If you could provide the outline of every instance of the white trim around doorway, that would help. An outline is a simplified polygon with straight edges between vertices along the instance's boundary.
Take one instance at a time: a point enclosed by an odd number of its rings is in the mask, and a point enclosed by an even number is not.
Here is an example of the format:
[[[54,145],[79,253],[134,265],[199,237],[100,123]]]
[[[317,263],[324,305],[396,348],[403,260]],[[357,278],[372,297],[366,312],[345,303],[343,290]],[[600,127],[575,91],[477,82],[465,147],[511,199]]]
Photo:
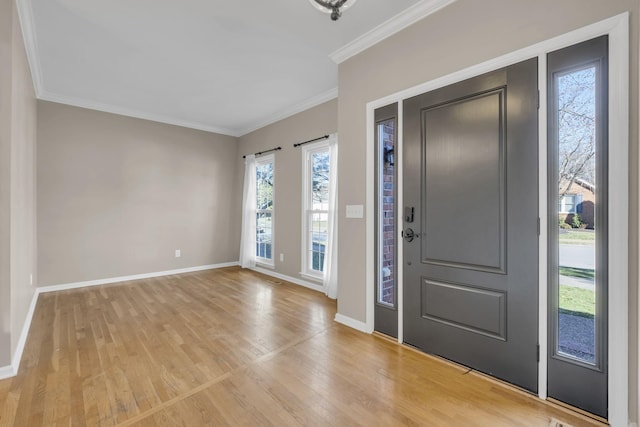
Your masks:
[[[539,43],[367,103],[366,108],[366,209],[366,332],[372,332],[374,328],[375,261],[376,252],[374,243],[375,223],[375,188],[373,176],[375,172],[373,127],[375,109],[397,102],[399,130],[398,137],[398,210],[395,218],[402,219],[402,100],[534,57],[538,57],[540,99],[539,122],[539,216],[541,221],[539,247],[539,333],[540,353],[538,395],[542,400],[547,398],[547,263],[547,160],[546,57],[547,53],[603,35],[609,35],[609,221],[616,227],[610,227],[609,236],[609,373],[608,377],[609,415],[608,421],[613,426],[628,426],[629,422],[628,390],[629,386],[628,351],[628,332],[629,328],[628,309],[628,205],[629,172],[628,168],[629,134],[629,13],[626,12]],[[398,338],[398,342],[403,342],[402,269],[399,269],[398,284]],[[397,263],[402,266],[403,258],[400,244]]]

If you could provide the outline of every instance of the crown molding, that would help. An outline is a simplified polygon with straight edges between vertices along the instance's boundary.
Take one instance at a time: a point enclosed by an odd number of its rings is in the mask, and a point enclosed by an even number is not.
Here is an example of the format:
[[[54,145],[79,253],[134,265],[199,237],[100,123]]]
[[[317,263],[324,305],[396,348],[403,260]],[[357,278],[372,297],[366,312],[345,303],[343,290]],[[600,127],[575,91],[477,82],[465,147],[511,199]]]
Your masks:
[[[269,116],[266,120],[258,124],[251,126],[240,131],[238,136],[243,136],[261,128],[299,113],[326,102],[334,99],[338,97],[338,88],[333,88],[328,91],[308,99],[300,103],[294,105],[273,115]]]
[[[211,126],[206,124],[178,119],[154,114],[80,98],[65,96],[49,92],[44,87],[42,68],[39,59],[39,51],[35,29],[31,0],[16,0],[17,11],[23,36],[27,58],[32,77],[35,94],[38,99],[48,101],[94,110],[142,119],[199,130],[236,137],[240,136],[239,132],[233,129]]]
[[[455,0],[422,0],[404,11],[398,14],[366,33],[355,39],[329,55],[330,59],[336,63],[339,64],[413,24],[418,21],[457,1]]]
[[[38,99],[84,108],[163,123],[236,137],[240,136],[236,130],[212,126],[205,124],[177,119],[136,110],[102,103],[80,98],[71,97],[48,92],[44,87],[42,69],[39,59],[39,51],[33,17],[33,12],[30,0],[16,0],[17,10],[24,41],[27,58],[32,77],[35,93]]]
[[[41,90],[37,98],[41,100],[119,115],[152,121],[172,125],[230,136],[235,137],[240,137],[266,126],[331,100],[337,98],[338,94],[338,89],[334,88],[277,113],[260,123],[241,130],[229,128],[216,127],[201,123],[178,119],[113,105],[93,101],[81,98],[71,97],[52,93],[45,90]]]
[[[16,0],[17,13],[22,31],[28,63],[32,76],[33,83],[36,96],[39,98],[43,90],[43,83],[42,70],[39,58],[39,52],[36,35],[32,9],[30,0]]]
[[[56,94],[43,90],[38,99],[88,109],[125,116],[193,129],[236,137],[240,136],[236,129],[225,128],[217,127],[197,122],[188,121],[141,111],[124,107],[107,104],[81,98],[72,97]]]
[[[120,106],[113,105],[82,98],[53,93],[45,89],[36,34],[31,0],[16,0],[17,10],[24,40],[27,57],[32,77],[35,92],[37,99],[68,105],[125,116],[226,135],[234,137],[239,137],[338,97],[338,89],[334,88],[292,106],[267,117],[264,121],[240,129],[212,126],[208,124],[169,117]],[[430,6],[431,13],[435,10],[433,4],[444,3],[448,4],[456,0],[423,0],[411,8],[411,10],[425,2]],[[387,35],[372,43],[374,43],[394,33],[390,31]],[[344,50],[360,39],[356,40],[343,48]],[[398,28],[394,32],[398,31],[403,28]],[[422,15],[413,21],[420,19]],[[389,20],[386,24],[393,20]]]

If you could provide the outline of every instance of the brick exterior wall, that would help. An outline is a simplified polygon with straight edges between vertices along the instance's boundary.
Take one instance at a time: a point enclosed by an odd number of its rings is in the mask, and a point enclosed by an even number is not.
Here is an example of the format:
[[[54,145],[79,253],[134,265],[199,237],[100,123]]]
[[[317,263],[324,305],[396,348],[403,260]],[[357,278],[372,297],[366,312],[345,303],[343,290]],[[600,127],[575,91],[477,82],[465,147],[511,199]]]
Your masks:
[[[382,279],[382,301],[389,304],[395,305],[396,299],[396,288],[395,284],[396,270],[396,245],[395,206],[396,193],[395,170],[395,166],[384,161],[383,176],[382,200],[383,208],[382,212],[383,224],[382,236],[383,242]],[[385,159],[385,150],[394,149],[394,158],[395,156],[395,121],[391,120],[383,123],[383,140],[380,148],[381,152],[380,155]]]
[[[568,195],[578,195],[582,196],[582,201],[581,212],[578,214],[581,221],[585,225],[587,229],[594,229],[595,194],[591,189],[576,182],[574,182],[570,187],[566,193]],[[560,213],[560,220],[570,225],[573,223],[573,214],[566,214]],[[560,187],[564,190],[564,185]]]

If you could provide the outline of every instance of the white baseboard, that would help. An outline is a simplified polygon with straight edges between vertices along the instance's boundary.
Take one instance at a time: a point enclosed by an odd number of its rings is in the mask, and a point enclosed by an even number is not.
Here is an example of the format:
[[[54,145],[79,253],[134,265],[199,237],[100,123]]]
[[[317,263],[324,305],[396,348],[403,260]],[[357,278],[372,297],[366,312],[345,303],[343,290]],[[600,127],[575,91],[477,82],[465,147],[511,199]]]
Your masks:
[[[0,367],[0,380],[1,380],[13,377],[16,375],[16,371],[14,370],[13,366],[9,365],[10,366],[6,366]]]
[[[300,279],[291,277],[283,274],[277,273],[271,270],[264,268],[259,267],[255,267],[251,270],[283,280],[305,287],[313,290],[319,292],[324,293],[324,286]]]
[[[251,270],[270,276],[296,284],[323,293],[325,292],[323,286],[299,279],[284,275],[262,267],[255,267]],[[334,320],[339,323],[365,333],[372,333],[373,329],[367,327],[366,323],[354,319],[337,313]]]
[[[341,314],[337,313],[334,319],[335,321],[344,325],[365,333],[370,334],[374,331],[371,328],[367,327],[367,323],[359,321]]]
[[[239,265],[238,262],[224,263],[192,267],[180,269],[111,278],[80,282],[71,283],[38,287],[35,291],[25,321],[12,362],[11,366],[0,367],[0,380],[12,377],[17,374],[36,306],[39,295],[43,293],[81,288],[106,284],[157,277],[201,271],[235,266]]]
[[[238,262],[225,263],[208,265],[156,272],[125,276],[71,283],[55,285],[40,286],[37,292],[42,293],[66,290],[109,284],[142,279],[194,272],[227,267],[235,266],[239,265]]]
[[[40,289],[36,288],[29,307],[18,342],[15,352],[13,356],[12,363],[14,375],[16,375],[19,369],[20,363],[26,342],[32,321],[37,303],[38,297],[40,293]]]

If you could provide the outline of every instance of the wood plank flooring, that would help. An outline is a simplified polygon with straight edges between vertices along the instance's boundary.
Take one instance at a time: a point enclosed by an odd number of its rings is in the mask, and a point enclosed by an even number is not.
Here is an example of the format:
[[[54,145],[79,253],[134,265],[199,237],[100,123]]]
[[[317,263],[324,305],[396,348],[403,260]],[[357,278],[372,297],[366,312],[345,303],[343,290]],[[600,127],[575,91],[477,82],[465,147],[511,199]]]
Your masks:
[[[576,427],[602,425],[459,367],[376,336],[364,334],[333,322],[336,303],[315,292],[250,271],[234,267],[40,295],[18,376],[0,382],[0,426],[322,426],[549,426],[552,418]]]

